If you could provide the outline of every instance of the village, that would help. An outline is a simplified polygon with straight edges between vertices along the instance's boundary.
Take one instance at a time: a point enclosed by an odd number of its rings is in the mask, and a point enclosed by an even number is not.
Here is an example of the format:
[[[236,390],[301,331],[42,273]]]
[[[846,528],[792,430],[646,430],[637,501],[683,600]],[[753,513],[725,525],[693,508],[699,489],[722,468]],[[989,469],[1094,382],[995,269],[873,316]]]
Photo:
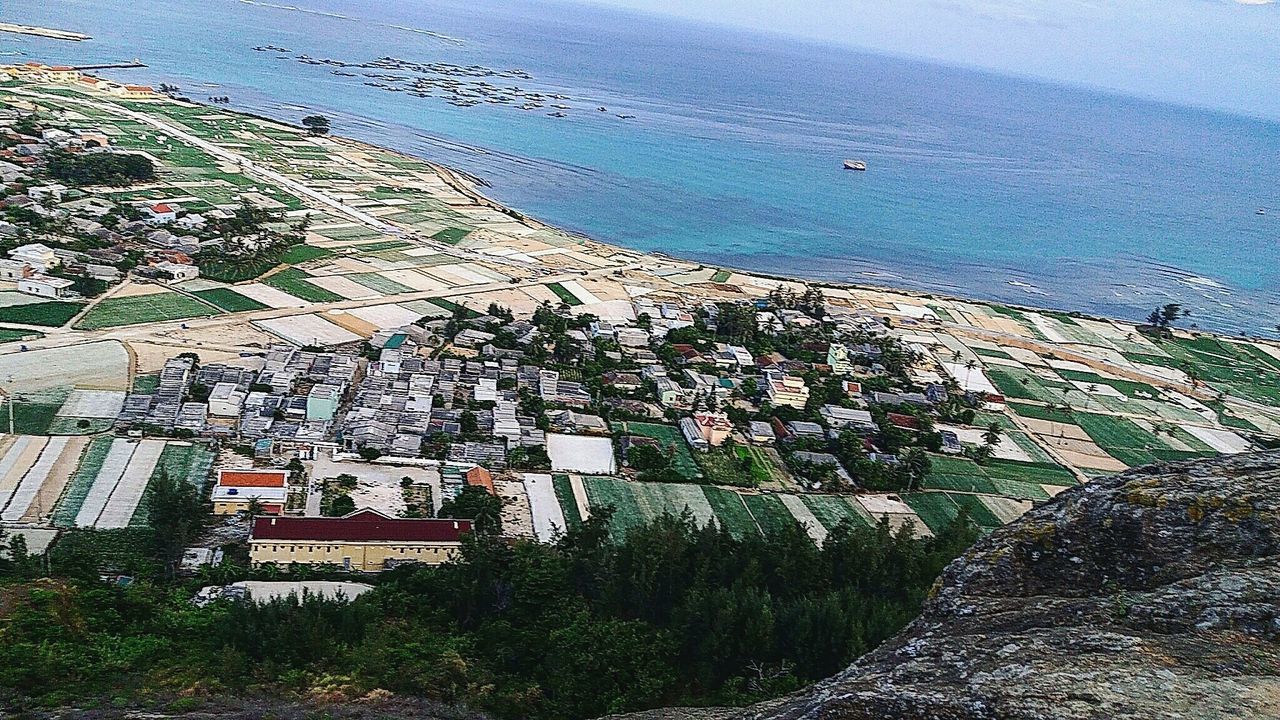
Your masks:
[[[339,137],[177,100],[150,88],[113,84],[71,69],[32,64],[0,70],[0,249],[0,380],[4,392],[0,444],[0,524],[42,553],[64,536],[147,526],[147,489],[158,477],[181,477],[201,489],[214,530],[190,551],[190,571],[235,545],[256,566],[314,566],[361,573],[450,559],[476,520],[456,513],[463,497],[478,492],[500,501],[502,535],[550,543],[604,511],[614,538],[663,514],[687,515],[739,537],[770,534],[797,522],[818,546],[840,526],[889,528],[921,537],[944,532],[958,517],[988,531],[1065,489],[1135,466],[1273,447],[1280,438],[1280,344],[1199,333],[1168,305],[1143,324],[895,291],[773,278],[614,248],[543,225],[477,195],[469,180],[441,167]]]

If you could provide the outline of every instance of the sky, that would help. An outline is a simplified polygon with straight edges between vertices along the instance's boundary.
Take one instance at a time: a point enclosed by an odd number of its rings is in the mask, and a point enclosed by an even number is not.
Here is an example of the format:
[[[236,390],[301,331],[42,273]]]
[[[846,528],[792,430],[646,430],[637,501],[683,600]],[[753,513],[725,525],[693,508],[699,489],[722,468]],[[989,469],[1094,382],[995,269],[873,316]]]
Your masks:
[[[593,3],[789,35],[872,50],[1072,84],[1086,85],[1162,100],[1280,119],[1280,3],[1275,0],[584,0]]]

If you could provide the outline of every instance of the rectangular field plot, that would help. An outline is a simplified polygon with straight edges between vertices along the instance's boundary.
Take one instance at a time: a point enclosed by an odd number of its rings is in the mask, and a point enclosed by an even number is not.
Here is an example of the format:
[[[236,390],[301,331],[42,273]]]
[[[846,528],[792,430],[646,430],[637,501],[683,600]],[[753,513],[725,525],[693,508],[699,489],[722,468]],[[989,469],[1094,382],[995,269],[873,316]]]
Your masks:
[[[257,321],[254,324],[288,341],[301,346],[327,346],[359,341],[361,337],[332,323],[314,314],[303,315]]]
[[[75,327],[88,330],[145,323],[168,321],[215,315],[221,312],[214,307],[184,295],[173,292],[163,292],[154,294],[126,297],[108,298],[100,302],[81,318]]]
[[[227,312],[242,312],[266,309],[268,305],[229,288],[216,288],[196,291],[192,294],[194,294],[203,300]]]
[[[124,391],[94,390],[83,390],[77,389],[72,391],[57,413],[57,417],[86,418],[105,418],[114,419],[119,413],[124,401],[125,395]]]
[[[165,445],[164,441],[156,440],[142,440],[132,456],[129,463],[95,523],[95,527],[107,529],[127,527],[150,481]]]
[[[870,522],[847,498],[839,496],[811,495],[799,496],[808,507],[813,515],[829,532],[842,524],[847,523],[852,527],[870,527]]]
[[[262,279],[262,283],[300,299],[309,302],[322,303],[337,302],[345,299],[340,295],[318,286],[310,281],[311,277],[302,271],[292,267],[273,274]]]
[[[49,301],[24,304],[16,304],[0,307],[0,322],[5,322],[30,325],[57,327],[65,324],[84,308],[84,303],[64,301]]]
[[[650,423],[628,422],[614,422],[613,431],[651,438],[658,441],[660,445],[672,453],[674,470],[691,480],[702,477],[702,471],[693,456],[680,430],[674,426]]]
[[[272,286],[258,283],[243,285],[238,285],[233,289],[236,293],[270,308],[304,307],[307,302]]]

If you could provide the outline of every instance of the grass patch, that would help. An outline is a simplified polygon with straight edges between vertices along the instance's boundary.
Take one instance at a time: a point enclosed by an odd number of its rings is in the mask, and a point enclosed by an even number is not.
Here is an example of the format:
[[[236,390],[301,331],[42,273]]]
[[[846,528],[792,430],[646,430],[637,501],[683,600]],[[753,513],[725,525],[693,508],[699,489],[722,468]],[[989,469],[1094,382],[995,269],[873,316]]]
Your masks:
[[[633,422],[614,422],[613,431],[655,439],[672,454],[672,468],[689,480],[695,480],[702,477],[702,470],[692,454],[680,430],[674,426],[658,424]],[[743,484],[740,482],[723,484]]]
[[[193,294],[218,308],[228,312],[242,312],[266,309],[268,306],[258,301],[243,295],[228,288],[214,288],[206,290],[195,291]]]
[[[743,538],[758,534],[760,530],[748,510],[740,494],[734,491],[711,486],[701,488],[722,527],[736,538]]]
[[[848,499],[842,496],[814,495],[799,495],[801,500],[828,531],[832,531],[840,525],[847,522],[854,528],[870,526],[866,518],[860,512],[856,510]]]
[[[782,502],[776,495],[752,495],[742,495],[743,500],[754,519],[764,533],[766,537],[784,532],[798,524],[795,518]]]
[[[280,262],[287,264],[296,264],[331,256],[334,254],[331,250],[303,244],[291,246],[280,258]]]
[[[218,314],[219,310],[195,299],[175,292],[166,292],[157,294],[127,297],[109,298],[97,303],[74,327],[88,330],[155,322],[170,321]]]
[[[566,532],[579,529],[582,525],[582,519],[569,477],[563,474],[553,475],[553,488],[566,522]]]
[[[4,328],[0,328],[0,343],[14,342],[28,338],[34,338],[43,337],[43,333],[37,331],[27,330],[17,330]]]
[[[51,301],[0,307],[0,322],[56,327],[64,325],[83,309],[84,303],[65,301]]]

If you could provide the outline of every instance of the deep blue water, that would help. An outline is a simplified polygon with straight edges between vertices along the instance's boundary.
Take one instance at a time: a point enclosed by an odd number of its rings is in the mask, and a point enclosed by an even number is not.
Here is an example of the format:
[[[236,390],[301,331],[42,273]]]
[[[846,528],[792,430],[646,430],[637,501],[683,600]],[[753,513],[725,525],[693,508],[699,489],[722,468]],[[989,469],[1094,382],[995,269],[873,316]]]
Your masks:
[[[591,7],[511,0],[263,0],[316,12],[227,0],[2,0],[0,18],[85,32],[95,39],[81,44],[0,35],[0,50],[52,62],[112,61],[140,57],[149,69],[103,73],[119,80],[178,83],[190,96],[230,95],[234,106],[294,121],[313,109],[335,117],[335,130],[457,166],[491,182],[489,195],[552,223],[618,244],[753,270],[917,288],[1136,319],[1160,302],[1182,301],[1205,328],[1272,333],[1280,315],[1280,123],[1199,110]],[[529,71],[534,80],[488,79],[571,97],[565,119],[488,103],[466,108],[362,85],[363,80],[250,49],[268,43],[315,57],[361,62],[383,57]],[[868,161],[866,174],[841,170],[847,156]],[[392,26],[439,32],[441,38]]]

